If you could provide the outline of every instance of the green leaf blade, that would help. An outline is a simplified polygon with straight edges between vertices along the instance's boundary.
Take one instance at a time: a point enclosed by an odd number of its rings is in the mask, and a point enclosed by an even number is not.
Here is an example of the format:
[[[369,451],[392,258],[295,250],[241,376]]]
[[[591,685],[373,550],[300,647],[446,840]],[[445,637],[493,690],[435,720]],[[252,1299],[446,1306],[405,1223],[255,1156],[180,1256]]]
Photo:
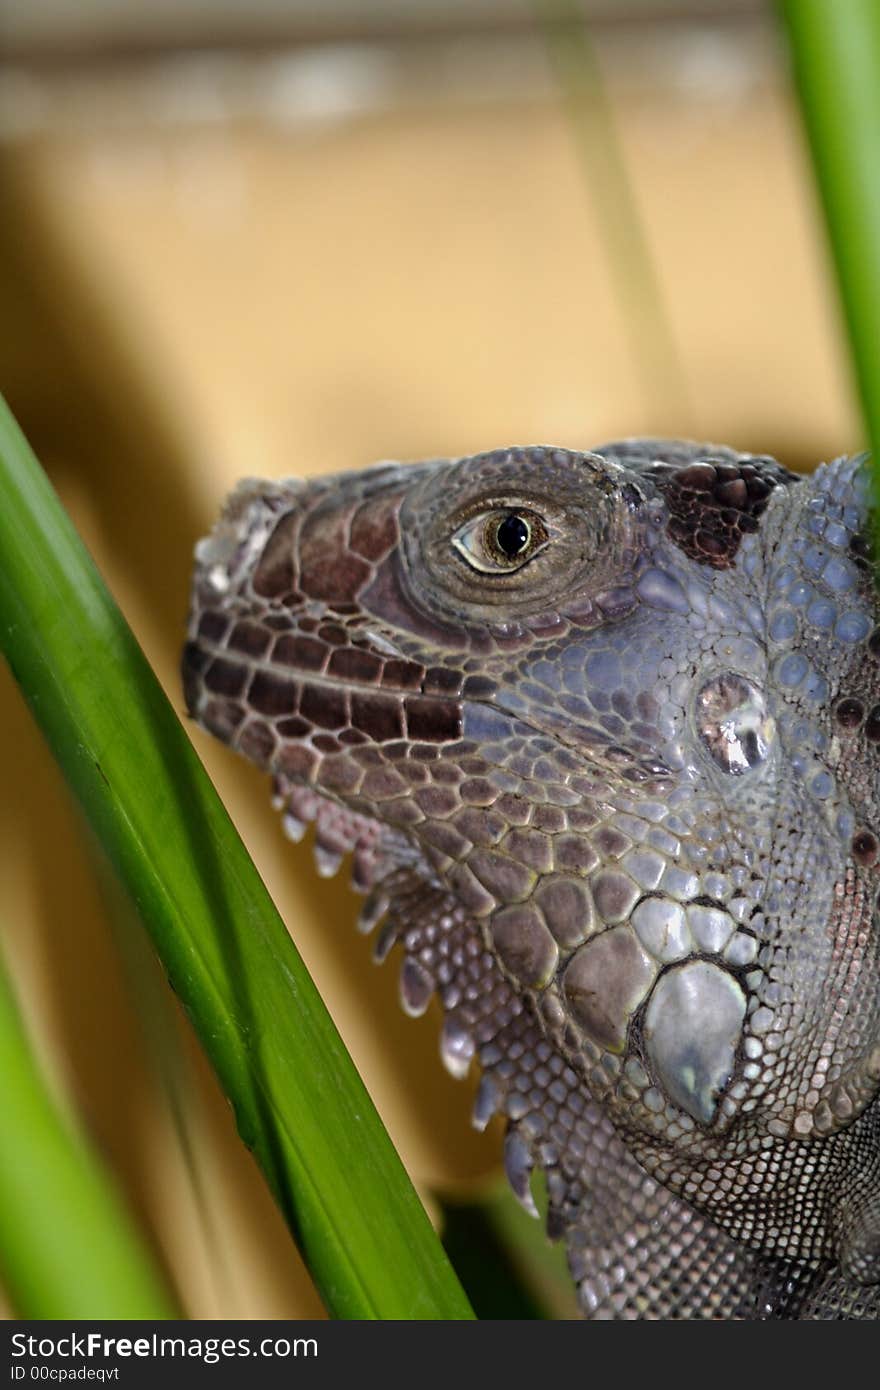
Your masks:
[[[797,89],[826,220],[848,332],[857,382],[875,461],[880,459],[880,6],[873,0],[781,0],[780,9],[790,46]]]
[[[254,1151],[332,1314],[350,1318],[456,1318],[473,1316],[436,1236],[277,912],[157,681],[10,414],[0,401],[0,644],[37,721],[152,936],[154,945],[233,1106],[242,1138]]]
[[[180,1314],[112,1181],[89,1146],[60,1113],[34,1060],[4,967],[0,961],[0,1075],[3,1079],[3,1124],[0,1128],[0,1269],[18,1315],[31,1319],[174,1319]]]

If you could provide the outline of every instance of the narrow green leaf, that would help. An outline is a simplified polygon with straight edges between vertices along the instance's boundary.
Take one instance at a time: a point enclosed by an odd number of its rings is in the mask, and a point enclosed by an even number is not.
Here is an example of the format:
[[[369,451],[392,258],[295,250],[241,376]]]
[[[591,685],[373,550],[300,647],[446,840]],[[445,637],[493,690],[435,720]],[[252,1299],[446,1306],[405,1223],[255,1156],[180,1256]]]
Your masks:
[[[545,1181],[535,1181],[531,1191],[541,1218],[537,1220],[525,1211],[503,1177],[484,1189],[478,1198],[465,1201],[443,1200],[443,1241],[479,1318],[494,1319],[574,1319],[580,1316],[576,1291],[569,1268],[564,1241],[552,1243],[547,1239],[548,1198]]]
[[[684,364],[675,336],[649,234],[639,209],[602,72],[590,35],[590,28],[579,0],[531,0],[548,54],[580,160],[585,188],[593,209],[595,222],[629,342],[632,360],[640,380],[644,407],[649,417],[693,420],[694,414]]]
[[[497,1184],[487,1195],[483,1207],[485,1218],[520,1276],[544,1308],[543,1317],[558,1319],[574,1319],[580,1316],[576,1290],[570,1271],[564,1240],[551,1243],[546,1238],[546,1220],[549,1204],[545,1182],[533,1183],[532,1193],[541,1218],[537,1221],[523,1209],[506,1182]]]
[[[860,394],[875,460],[880,459],[880,4],[875,0],[782,0],[780,7],[790,43],[796,81],[831,243]]]
[[[44,734],[152,936],[155,947],[234,1108],[241,1137],[252,1148],[302,1250],[330,1312],[352,1318],[458,1318],[471,1316],[470,1308],[346,1051],[255,869],[150,668],[5,405],[0,400],[0,644]]]
[[[17,1313],[27,1319],[166,1319],[181,1316],[114,1185],[86,1141],[71,1126],[56,1107],[33,1056],[3,963],[0,959],[0,1082],[3,1098],[3,1123],[0,1127],[0,1271]]]

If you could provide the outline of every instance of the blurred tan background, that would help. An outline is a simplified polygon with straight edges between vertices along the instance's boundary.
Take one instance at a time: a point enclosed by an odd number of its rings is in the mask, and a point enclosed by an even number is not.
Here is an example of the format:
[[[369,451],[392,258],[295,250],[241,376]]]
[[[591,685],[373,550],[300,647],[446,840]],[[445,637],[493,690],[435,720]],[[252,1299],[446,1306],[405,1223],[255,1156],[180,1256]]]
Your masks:
[[[176,707],[191,551],[237,477],[357,469],[379,458],[468,453],[503,444],[545,442],[580,448],[623,433],[685,434],[768,451],[800,469],[862,444],[805,156],[770,5],[650,0],[583,4],[608,109],[594,92],[572,113],[535,20],[559,7],[505,1],[287,4],[5,1],[0,78],[0,385],[70,509]],[[202,1058],[103,878],[86,834],[4,668],[0,673],[2,936],[45,1064],[127,1188],[191,1317],[320,1316],[320,1306]],[[193,729],[193,738],[279,906],[422,1193],[474,1191],[497,1174],[500,1135],[476,1136],[467,1122],[475,1084],[452,1082],[437,1062],[437,1016],[412,1023],[397,1010],[394,962],[375,970],[369,944],[351,930],[359,902],[342,882],[316,879],[309,845],[288,845],[258,775]],[[658,305],[635,304],[632,291],[651,271]],[[639,224],[619,223],[620,173]],[[646,246],[636,265],[624,259],[635,226]]]

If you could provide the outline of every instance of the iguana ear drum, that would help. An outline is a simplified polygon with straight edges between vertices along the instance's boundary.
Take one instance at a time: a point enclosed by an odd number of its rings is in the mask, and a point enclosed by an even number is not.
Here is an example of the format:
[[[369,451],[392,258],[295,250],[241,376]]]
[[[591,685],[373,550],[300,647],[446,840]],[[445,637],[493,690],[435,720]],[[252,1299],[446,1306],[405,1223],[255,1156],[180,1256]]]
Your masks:
[[[722,672],[703,684],[696,696],[694,714],[699,734],[715,763],[728,775],[742,775],[766,760],[773,746],[775,735],[775,722],[767,709],[765,697],[752,682],[734,672]]]
[[[328,876],[348,854],[377,960],[400,946],[400,1000],[408,1014],[422,1014],[436,994],[443,1012],[439,1055],[454,1077],[480,1068],[474,1123],[505,1120],[504,1164],[516,1197],[536,1215],[529,1179],[537,1165],[546,1176],[549,1234],[563,1237],[586,1317],[873,1318],[880,1316],[880,613],[870,557],[865,461],[840,460],[801,480],[770,459],[698,442],[627,439],[589,453],[535,446],[298,482],[241,484],[209,537],[198,544],[183,676],[188,710],[203,726],[273,774],[274,800],[294,840],[312,823],[316,869]]]

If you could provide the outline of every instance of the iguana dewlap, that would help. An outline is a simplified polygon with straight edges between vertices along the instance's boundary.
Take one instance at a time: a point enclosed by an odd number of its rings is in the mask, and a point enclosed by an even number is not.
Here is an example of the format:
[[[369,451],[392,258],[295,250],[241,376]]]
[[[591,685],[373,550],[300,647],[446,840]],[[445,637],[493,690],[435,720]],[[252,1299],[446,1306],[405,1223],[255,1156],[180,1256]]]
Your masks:
[[[880,1312],[880,840],[880,613],[869,559],[866,463],[842,459],[801,479],[768,458],[675,441],[628,440],[585,453],[533,447],[405,466],[390,464],[315,481],[242,482],[210,537],[199,543],[184,672],[188,710],[204,727],[271,772],[291,834],[314,819],[319,867],[329,873],[352,850],[355,884],[368,893],[363,922],[384,921],[377,954],[403,943],[402,1003],[419,1014],[436,991],[444,1008],[441,1054],[454,1074],[481,1067],[475,1122],[507,1116],[506,1166],[515,1191],[528,1206],[533,1166],[547,1174],[551,1235],[565,1235],[584,1313],[599,1317],[875,1318]]]

